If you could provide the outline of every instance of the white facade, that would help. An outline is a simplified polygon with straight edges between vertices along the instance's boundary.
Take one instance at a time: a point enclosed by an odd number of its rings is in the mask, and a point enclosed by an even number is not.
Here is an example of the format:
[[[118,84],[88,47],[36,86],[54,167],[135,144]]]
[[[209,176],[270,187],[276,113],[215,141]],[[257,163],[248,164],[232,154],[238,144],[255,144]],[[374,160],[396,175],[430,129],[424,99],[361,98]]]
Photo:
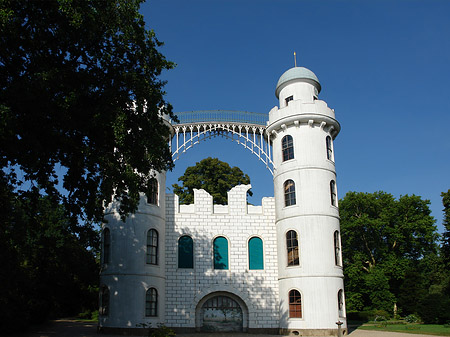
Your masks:
[[[199,331],[203,329],[227,331],[274,332],[308,335],[337,335],[337,321],[346,329],[342,264],[334,155],[332,141],[341,129],[332,111],[324,101],[317,100],[321,87],[316,76],[306,68],[297,67],[289,70],[281,76],[275,91],[280,104],[270,111],[266,132],[273,144],[274,180],[274,198],[263,198],[261,206],[247,205],[246,194],[251,185],[236,186],[228,192],[228,205],[213,205],[212,197],[203,190],[195,190],[194,205],[179,205],[177,195],[165,195],[165,174],[157,174],[158,193],[149,204],[143,194],[137,213],[129,217],[125,223],[121,222],[114,204],[107,207],[103,243],[104,256],[101,277],[101,314],[99,324],[102,331],[135,329],[141,323],[151,323],[154,328],[159,322],[180,331]],[[193,260],[185,260],[185,247]],[[181,241],[189,242],[180,253]]]

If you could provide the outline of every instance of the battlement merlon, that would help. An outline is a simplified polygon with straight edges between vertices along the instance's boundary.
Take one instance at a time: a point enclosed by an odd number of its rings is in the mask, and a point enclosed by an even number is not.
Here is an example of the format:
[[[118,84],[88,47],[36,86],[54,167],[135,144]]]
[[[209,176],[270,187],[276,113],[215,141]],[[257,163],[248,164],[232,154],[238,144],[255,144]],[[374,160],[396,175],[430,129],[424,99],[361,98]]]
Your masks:
[[[213,197],[203,189],[194,189],[194,203],[187,205],[180,205],[178,196],[174,194],[166,194],[166,205],[168,212],[180,213],[203,214],[239,214],[243,215],[248,214],[270,214],[274,208],[274,197],[266,197],[262,198],[262,206],[247,205],[247,192],[251,187],[251,185],[237,185],[228,192],[228,205],[213,205]]]

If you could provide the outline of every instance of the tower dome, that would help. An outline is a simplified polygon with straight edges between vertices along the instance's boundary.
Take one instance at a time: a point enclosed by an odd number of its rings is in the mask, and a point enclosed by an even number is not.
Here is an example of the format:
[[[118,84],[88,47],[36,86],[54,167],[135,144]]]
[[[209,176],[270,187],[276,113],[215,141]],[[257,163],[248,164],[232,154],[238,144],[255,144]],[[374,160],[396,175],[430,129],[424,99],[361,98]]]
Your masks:
[[[313,85],[317,88],[318,92],[320,92],[321,88],[320,82],[315,74],[310,70],[304,67],[294,67],[283,73],[283,74],[279,79],[276,88],[275,94],[277,98],[279,98],[279,94],[282,89],[290,82],[295,81],[300,81],[309,83]]]

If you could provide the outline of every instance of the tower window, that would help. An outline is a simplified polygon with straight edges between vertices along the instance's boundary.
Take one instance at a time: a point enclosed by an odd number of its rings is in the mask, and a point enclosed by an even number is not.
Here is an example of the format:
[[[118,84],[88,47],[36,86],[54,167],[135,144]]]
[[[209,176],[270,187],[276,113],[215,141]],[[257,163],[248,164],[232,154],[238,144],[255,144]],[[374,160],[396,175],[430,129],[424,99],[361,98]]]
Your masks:
[[[282,151],[283,161],[288,161],[286,160],[294,159],[293,138],[289,135],[286,135],[282,140]]]
[[[156,289],[154,288],[149,288],[146,292],[146,299],[145,316],[148,317],[156,317],[157,315],[157,310],[158,294]]]
[[[343,291],[341,288],[338,292],[338,308],[339,316],[342,317],[344,316],[344,298]]]
[[[335,231],[334,234],[334,243],[335,261],[335,265],[340,266],[341,266],[341,253],[340,240],[339,231]]]
[[[286,234],[287,257],[288,262],[288,266],[298,266],[299,264],[299,250],[297,232],[293,230],[289,230]]]
[[[147,234],[147,242],[146,263],[148,264],[157,265],[158,263],[158,232],[154,229],[150,229]]]
[[[147,199],[147,203],[155,205],[158,205],[158,183],[157,179],[153,178],[149,179],[148,188],[146,195]]]
[[[289,317],[292,318],[302,318],[302,310],[301,295],[299,291],[294,289],[289,292]]]
[[[326,138],[326,145],[327,155],[327,159],[333,161],[333,157],[332,144],[331,138],[332,137],[328,136]]]
[[[111,242],[111,240],[110,230],[107,228],[106,228],[103,231],[103,264],[107,264],[110,263]]]
[[[286,97],[285,100],[286,106],[288,106],[288,103],[293,100],[293,95]]]
[[[263,244],[262,240],[258,237],[253,237],[249,240],[248,245],[249,265],[249,269],[252,270],[260,270],[264,269],[263,254]]]
[[[336,189],[336,185],[334,180],[331,180],[330,182],[330,186],[331,204],[333,206],[337,206],[337,198]]]
[[[191,237],[186,235],[185,236],[181,236],[178,241],[178,268],[193,268],[193,241]]]
[[[106,285],[102,285],[100,293],[100,303],[99,314],[102,316],[107,316],[109,313],[109,305],[110,301],[109,291],[108,287]]]
[[[214,264],[214,269],[219,269],[226,270],[229,268],[228,265],[228,240],[224,237],[218,237],[214,240],[213,244]]]
[[[284,184],[284,190],[285,202],[285,206],[291,206],[296,204],[295,189],[295,184],[293,180],[286,180]]]

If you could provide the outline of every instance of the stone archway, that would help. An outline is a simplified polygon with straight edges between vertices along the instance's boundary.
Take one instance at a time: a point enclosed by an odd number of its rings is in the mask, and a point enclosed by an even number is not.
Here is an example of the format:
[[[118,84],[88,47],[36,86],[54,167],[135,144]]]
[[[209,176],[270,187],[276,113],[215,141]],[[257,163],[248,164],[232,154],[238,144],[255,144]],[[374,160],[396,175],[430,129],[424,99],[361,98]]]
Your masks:
[[[248,311],[246,305],[240,298],[230,293],[224,292],[216,292],[206,296],[198,303],[196,311],[196,320],[197,330],[208,332],[243,332],[247,331],[248,323]]]

